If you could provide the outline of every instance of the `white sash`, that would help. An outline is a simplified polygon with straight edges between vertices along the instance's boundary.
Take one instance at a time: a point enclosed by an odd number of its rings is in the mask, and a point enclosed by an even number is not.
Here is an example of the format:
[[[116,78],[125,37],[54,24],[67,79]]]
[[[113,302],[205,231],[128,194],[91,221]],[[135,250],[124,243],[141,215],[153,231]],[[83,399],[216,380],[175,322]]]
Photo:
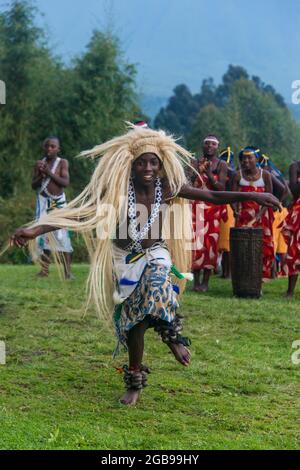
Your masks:
[[[51,180],[50,176],[45,179],[43,179],[41,187],[39,191],[39,194],[45,193],[48,196],[54,199],[56,199],[60,197],[62,195],[54,195],[48,192],[47,188]],[[61,158],[59,157],[57,157],[51,169],[51,172],[54,174],[56,171],[61,160]],[[46,160],[45,156],[42,161],[46,161]]]

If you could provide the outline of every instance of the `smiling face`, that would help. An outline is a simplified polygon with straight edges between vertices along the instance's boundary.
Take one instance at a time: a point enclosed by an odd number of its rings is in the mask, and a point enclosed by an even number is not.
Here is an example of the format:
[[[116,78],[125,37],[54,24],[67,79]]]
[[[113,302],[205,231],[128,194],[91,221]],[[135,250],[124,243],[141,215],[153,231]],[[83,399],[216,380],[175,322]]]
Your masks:
[[[136,182],[142,185],[148,185],[152,184],[158,176],[160,171],[162,167],[162,163],[155,153],[144,153],[137,158],[134,162],[132,167]]]
[[[210,140],[208,139],[207,138],[203,144],[203,153],[205,157],[210,158],[217,156],[217,153],[219,145],[216,141],[215,139]]]

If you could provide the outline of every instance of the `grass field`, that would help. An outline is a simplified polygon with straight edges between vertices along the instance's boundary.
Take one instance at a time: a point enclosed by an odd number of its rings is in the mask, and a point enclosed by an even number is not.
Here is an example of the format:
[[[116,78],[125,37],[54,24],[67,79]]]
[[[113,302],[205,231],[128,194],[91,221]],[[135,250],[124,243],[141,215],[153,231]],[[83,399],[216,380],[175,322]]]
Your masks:
[[[137,407],[127,408],[118,403],[118,399],[123,391],[122,377],[113,368],[126,362],[126,354],[122,353],[114,363],[110,357],[115,345],[114,336],[92,315],[83,319],[81,310],[85,295],[84,284],[87,272],[87,266],[74,266],[75,281],[62,284],[53,267],[49,280],[35,280],[36,268],[31,266],[8,266],[0,265],[0,339],[6,342],[8,364],[0,366],[0,449],[165,449],[300,449],[300,365],[294,365],[291,360],[293,341],[300,339],[300,285],[295,299],[289,302],[283,298],[287,280],[277,280],[265,286],[263,298],[259,300],[240,300],[232,298],[230,282],[214,278],[209,294],[199,295],[189,292],[184,296],[181,311],[186,317],[184,332],[192,338],[192,365],[186,369],[175,362],[174,358],[151,330],[146,334],[146,356],[144,362],[154,370],[149,377],[149,386],[144,392]]]

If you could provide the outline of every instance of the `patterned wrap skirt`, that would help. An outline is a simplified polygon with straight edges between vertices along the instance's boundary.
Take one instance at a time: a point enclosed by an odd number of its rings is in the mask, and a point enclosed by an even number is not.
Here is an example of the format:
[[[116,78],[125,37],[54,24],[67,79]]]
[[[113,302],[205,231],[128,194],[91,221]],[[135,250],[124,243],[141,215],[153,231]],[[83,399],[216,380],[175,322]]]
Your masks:
[[[64,229],[60,229],[53,232],[54,237],[55,241],[55,246],[50,246],[50,242],[49,238],[47,234],[40,235],[37,239],[38,252],[42,254],[44,250],[53,251],[63,252],[68,253],[72,253],[73,249],[71,243],[69,231]],[[54,209],[58,209],[63,208],[67,205],[66,197],[63,192],[57,199],[53,199],[50,197],[45,197],[40,194],[37,195],[36,208],[36,222],[44,215],[50,212]]]
[[[147,318],[150,326],[154,326],[158,322],[165,322],[170,324],[175,320],[178,303],[176,296],[178,292],[178,287],[172,284],[170,274],[172,264],[169,252],[163,242],[154,245],[142,254],[131,253],[114,246],[114,268],[116,276],[116,285],[119,302],[115,307],[114,320],[118,341],[118,345],[126,345],[128,332],[135,326]]]

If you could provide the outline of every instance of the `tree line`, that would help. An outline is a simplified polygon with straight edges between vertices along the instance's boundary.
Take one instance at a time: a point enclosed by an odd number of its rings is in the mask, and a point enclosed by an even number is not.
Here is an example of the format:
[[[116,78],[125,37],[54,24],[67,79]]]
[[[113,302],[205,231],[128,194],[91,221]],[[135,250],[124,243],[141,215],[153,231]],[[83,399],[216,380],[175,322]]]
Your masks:
[[[93,169],[93,163],[74,157],[82,150],[109,139],[124,130],[124,121],[133,121],[145,118],[140,107],[137,92],[135,66],[125,61],[119,40],[113,33],[95,29],[83,53],[76,56],[68,66],[53,53],[43,30],[37,26],[36,15],[37,11],[30,0],[11,0],[9,6],[0,13],[0,80],[6,83],[6,105],[0,105],[0,251],[12,230],[32,219],[34,212],[34,194],[30,186],[34,162],[42,156],[41,143],[48,134],[58,136],[62,144],[62,153],[70,162],[71,186],[68,190],[69,198],[79,193],[86,184]],[[224,147],[230,145],[235,153],[244,145],[256,145],[273,158],[283,170],[296,158],[300,142],[300,126],[292,117],[283,99],[272,86],[263,83],[259,77],[250,77],[244,68],[230,65],[218,87],[211,78],[203,80],[199,93],[192,94],[187,86],[183,84],[177,86],[166,107],[161,109],[154,120],[153,127],[167,130],[182,138],[182,143],[192,151],[200,152],[203,137],[208,133],[217,133]],[[15,250],[8,253],[4,259],[17,262],[25,258]],[[75,259],[84,260],[85,253],[78,248]]]
[[[203,138],[210,132],[218,135],[224,148],[230,146],[236,155],[243,146],[250,145],[256,146],[273,159],[282,170],[286,171],[292,161],[299,158],[298,154],[300,141],[300,124],[294,119],[283,98],[271,85],[266,84],[257,76],[250,77],[246,70],[240,66],[229,65],[220,85],[216,86],[212,78],[204,79],[199,93],[193,94],[185,84],[178,85],[175,89],[166,106],[160,110],[154,121],[154,127],[163,128],[181,137],[185,145],[194,152],[200,152]]]
[[[136,71],[134,65],[127,63],[124,59],[118,38],[111,33],[98,30],[93,32],[84,52],[73,59],[69,67],[50,50],[45,32],[36,26],[36,10],[31,2],[26,0],[13,0],[5,11],[0,14],[0,78],[6,85],[6,105],[0,107],[0,248],[13,228],[32,219],[34,212],[34,196],[30,186],[34,162],[42,156],[41,142],[49,135],[59,136],[62,144],[62,155],[69,159],[72,185],[68,192],[70,197],[82,190],[88,180],[92,170],[92,163],[74,157],[80,152],[124,131],[124,121],[133,121],[142,118],[137,96],[135,79]],[[17,255],[11,254],[13,261]]]

